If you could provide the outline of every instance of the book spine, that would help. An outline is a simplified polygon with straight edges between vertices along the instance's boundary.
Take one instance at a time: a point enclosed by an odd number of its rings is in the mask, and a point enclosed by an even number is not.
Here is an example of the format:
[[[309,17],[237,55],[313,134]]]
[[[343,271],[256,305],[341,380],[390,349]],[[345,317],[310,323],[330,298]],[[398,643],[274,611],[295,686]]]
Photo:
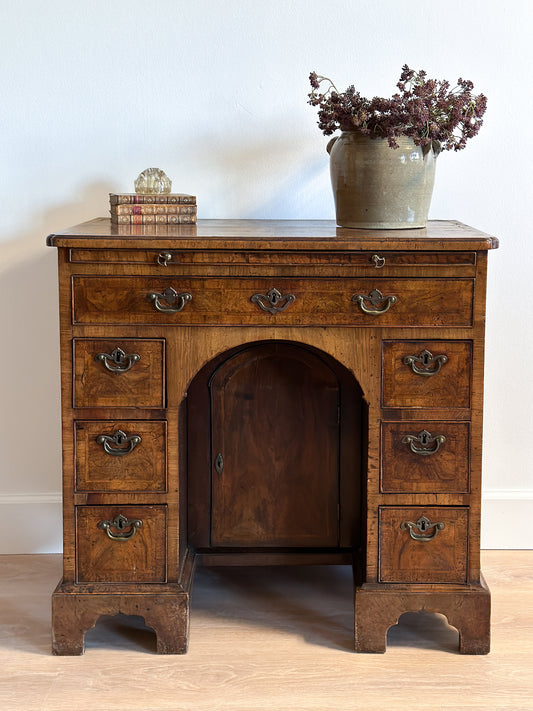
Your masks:
[[[196,205],[196,197],[192,195],[182,194],[164,194],[150,195],[128,194],[110,194],[109,196],[111,205],[121,205],[166,204],[173,204]]]
[[[170,214],[196,214],[197,209],[195,205],[165,204],[146,204],[132,205],[123,204],[119,205],[111,206],[111,214],[122,215],[147,215]]]
[[[115,224],[140,224],[144,225],[149,224],[196,224],[197,219],[195,214],[184,215],[182,214],[166,214],[152,215],[133,214],[129,215],[111,215],[111,222]]]
[[[180,232],[190,235],[191,230],[196,226],[189,224],[148,224],[118,224],[114,226],[117,234],[129,237],[138,236],[145,236],[152,237],[156,236],[167,237],[174,237],[180,234]]]

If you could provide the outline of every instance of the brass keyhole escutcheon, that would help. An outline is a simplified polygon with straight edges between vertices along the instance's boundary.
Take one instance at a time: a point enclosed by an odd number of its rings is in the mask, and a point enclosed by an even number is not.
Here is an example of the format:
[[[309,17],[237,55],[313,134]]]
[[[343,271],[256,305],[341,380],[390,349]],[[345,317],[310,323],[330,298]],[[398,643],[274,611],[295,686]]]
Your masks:
[[[222,474],[224,466],[224,462],[222,454],[219,452],[216,456],[214,464],[216,473],[220,476]]]

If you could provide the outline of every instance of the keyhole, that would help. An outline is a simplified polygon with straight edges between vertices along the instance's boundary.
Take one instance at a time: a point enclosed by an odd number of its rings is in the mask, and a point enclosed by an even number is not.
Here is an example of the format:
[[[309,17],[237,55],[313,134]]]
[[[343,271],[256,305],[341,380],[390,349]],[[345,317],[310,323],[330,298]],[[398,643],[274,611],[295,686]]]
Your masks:
[[[126,356],[125,352],[121,349],[120,348],[116,348],[111,352],[111,357],[116,366],[122,365],[124,364],[126,360],[125,356]]]
[[[420,531],[423,532],[427,531],[428,528],[430,524],[430,521],[425,517],[421,517],[417,522],[417,526]]]

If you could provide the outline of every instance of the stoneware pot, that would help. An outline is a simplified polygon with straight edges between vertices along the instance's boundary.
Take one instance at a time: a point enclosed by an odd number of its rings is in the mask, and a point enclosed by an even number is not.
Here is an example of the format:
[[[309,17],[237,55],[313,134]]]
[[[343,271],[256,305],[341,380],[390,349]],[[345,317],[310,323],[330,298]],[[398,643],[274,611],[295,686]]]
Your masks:
[[[353,131],[345,131],[329,142],[327,149],[330,154],[330,170],[336,209],[336,221],[339,226],[351,228],[392,229],[418,228],[426,226],[434,182],[436,154],[432,148],[423,148],[415,145],[412,139],[404,137],[397,138],[399,148],[391,149],[386,139],[373,139]]]

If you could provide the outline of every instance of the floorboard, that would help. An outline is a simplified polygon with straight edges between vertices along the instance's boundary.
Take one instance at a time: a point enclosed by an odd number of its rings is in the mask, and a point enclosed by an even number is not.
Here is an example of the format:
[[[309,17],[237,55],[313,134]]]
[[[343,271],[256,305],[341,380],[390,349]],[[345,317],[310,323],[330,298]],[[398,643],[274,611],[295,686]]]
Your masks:
[[[61,573],[59,555],[0,556],[0,710],[5,711],[186,711],[325,710],[410,711],[421,708],[437,711],[533,711],[533,551],[482,551],[483,570],[492,592],[492,652],[486,656],[464,656],[457,653],[457,631],[448,626],[444,617],[427,613],[407,614],[388,633],[388,650],[384,656],[352,653],[352,575],[348,567],[216,568],[197,570],[193,595],[189,654],[182,656],[155,655],[155,637],[140,618],[118,617],[102,619],[87,635],[84,657],[53,657],[50,652],[50,595]]]

